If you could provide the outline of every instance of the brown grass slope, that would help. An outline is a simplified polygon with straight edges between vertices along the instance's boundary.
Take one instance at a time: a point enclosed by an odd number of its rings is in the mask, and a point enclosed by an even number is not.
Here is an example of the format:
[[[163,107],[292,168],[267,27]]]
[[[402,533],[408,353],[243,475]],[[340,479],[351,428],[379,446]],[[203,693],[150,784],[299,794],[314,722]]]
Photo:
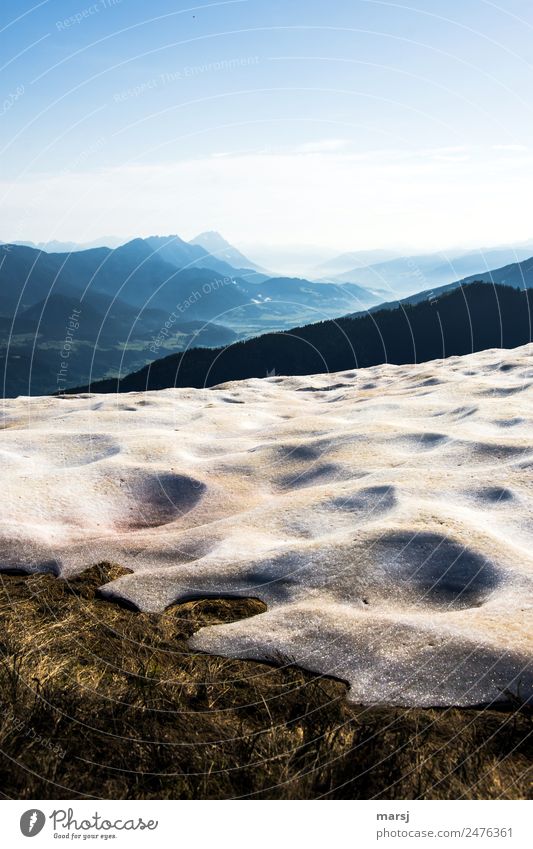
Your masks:
[[[97,587],[123,573],[120,567],[103,564],[87,569],[77,580],[66,581],[50,575],[1,575],[0,790],[6,798],[29,798],[222,799],[240,797],[288,799],[335,798],[365,799],[464,798],[470,799],[525,798],[531,795],[532,712],[518,703],[510,711],[368,708],[347,705],[345,684],[317,677],[281,661],[277,666],[221,658],[192,652],[186,639],[201,626],[230,621],[263,611],[264,606],[257,600],[205,600],[172,606],[162,615],[129,610],[99,598]]]

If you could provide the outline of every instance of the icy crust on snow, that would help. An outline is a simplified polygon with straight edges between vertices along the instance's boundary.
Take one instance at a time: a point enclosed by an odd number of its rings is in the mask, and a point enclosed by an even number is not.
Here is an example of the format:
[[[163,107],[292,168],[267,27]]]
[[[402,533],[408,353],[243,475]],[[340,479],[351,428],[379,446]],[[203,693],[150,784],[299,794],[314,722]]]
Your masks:
[[[170,389],[159,392],[8,400],[3,402],[0,429],[3,494],[0,507],[1,568],[53,572],[66,578],[103,559],[119,563],[133,572],[101,588],[108,598],[125,600],[146,611],[160,611],[180,600],[209,596],[253,596],[267,603],[268,612],[239,622],[201,629],[190,641],[193,648],[222,655],[296,663],[311,670],[347,680],[353,702],[407,705],[469,705],[502,700],[512,693],[528,699],[532,693],[533,619],[533,345],[511,350],[494,350],[417,365],[375,367],[336,374],[251,380],[203,390]]]

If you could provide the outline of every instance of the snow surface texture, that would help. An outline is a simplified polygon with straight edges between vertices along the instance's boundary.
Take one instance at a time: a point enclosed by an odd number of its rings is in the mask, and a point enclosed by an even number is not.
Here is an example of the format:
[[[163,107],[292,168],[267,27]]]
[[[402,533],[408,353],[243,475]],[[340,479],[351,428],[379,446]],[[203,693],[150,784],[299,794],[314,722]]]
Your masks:
[[[209,389],[10,400],[4,402],[0,437],[3,489],[0,526],[2,569],[49,570],[67,578],[97,561],[114,561],[133,571],[101,589],[108,598],[126,600],[147,611],[161,611],[176,601],[207,596],[253,596],[269,606],[266,613],[231,624],[203,628],[190,641],[195,649],[228,656],[289,662],[348,681],[353,702],[407,705],[469,705],[504,699],[507,691],[528,699],[532,691],[533,513],[533,347],[495,350],[418,365],[382,366],[339,374],[250,380]]]

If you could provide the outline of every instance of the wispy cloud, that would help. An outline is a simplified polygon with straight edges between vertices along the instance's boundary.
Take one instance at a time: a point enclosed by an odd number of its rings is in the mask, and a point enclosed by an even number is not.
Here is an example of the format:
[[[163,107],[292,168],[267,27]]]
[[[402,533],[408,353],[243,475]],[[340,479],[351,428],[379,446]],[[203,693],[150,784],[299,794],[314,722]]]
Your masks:
[[[529,148],[527,146],[520,144],[500,144],[492,146],[492,150],[496,151],[509,152],[517,152],[521,153],[528,152]]]
[[[345,149],[349,147],[350,143],[347,139],[331,138],[333,139],[324,139],[305,143],[294,148],[294,153],[320,153],[337,152]]]
[[[424,155],[436,161],[445,162],[465,162],[469,160],[472,153],[472,149],[470,146],[462,145],[458,145],[456,146],[450,146],[425,149],[423,152]]]
[[[165,164],[134,164],[95,170],[40,175],[15,182],[0,184],[0,239],[28,238],[36,241],[57,238],[89,241],[105,231],[135,235],[176,232],[188,238],[205,229],[219,230],[236,242],[293,243],[379,247],[387,244],[432,247],[466,242],[484,244],[529,238],[529,199],[533,190],[533,156],[521,152],[520,161],[493,149],[431,148],[420,150],[354,150],[328,147],[322,150],[281,152],[263,151],[193,158]]]

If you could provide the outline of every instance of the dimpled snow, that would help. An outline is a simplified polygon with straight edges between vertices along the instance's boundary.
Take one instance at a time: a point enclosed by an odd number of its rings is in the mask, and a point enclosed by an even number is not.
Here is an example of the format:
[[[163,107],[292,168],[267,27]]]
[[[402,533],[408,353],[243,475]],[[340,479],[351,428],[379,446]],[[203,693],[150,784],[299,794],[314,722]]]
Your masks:
[[[24,398],[3,401],[0,430],[3,493],[0,509],[1,569],[51,572],[64,579],[99,561],[113,561],[132,571],[100,589],[110,601],[121,600],[155,613],[179,601],[210,596],[257,597],[268,605],[265,613],[230,624],[203,628],[189,641],[194,649],[226,656],[291,663],[348,681],[350,701],[367,704],[422,705],[472,705],[532,695],[533,613],[533,347],[494,350],[416,365],[387,365],[335,374],[257,379],[205,389],[171,389],[150,393]]]

